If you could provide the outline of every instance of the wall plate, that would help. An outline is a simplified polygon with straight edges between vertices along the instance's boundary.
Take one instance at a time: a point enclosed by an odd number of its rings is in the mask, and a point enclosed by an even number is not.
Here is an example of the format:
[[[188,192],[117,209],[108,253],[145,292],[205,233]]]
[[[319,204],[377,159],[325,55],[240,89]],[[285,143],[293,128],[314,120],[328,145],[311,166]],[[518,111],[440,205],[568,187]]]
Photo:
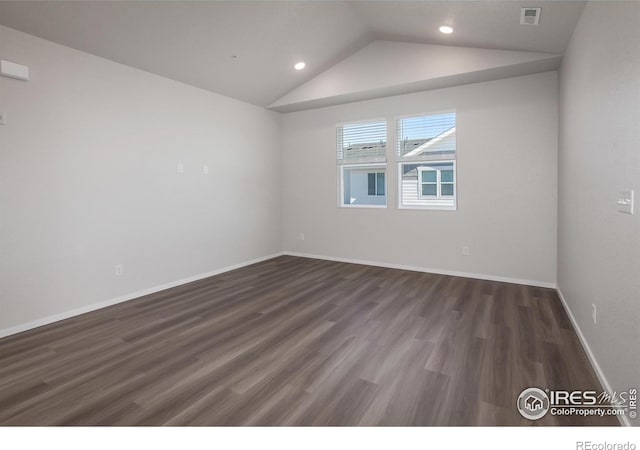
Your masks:
[[[634,190],[620,192],[618,200],[616,203],[618,206],[618,211],[622,213],[634,214]]]

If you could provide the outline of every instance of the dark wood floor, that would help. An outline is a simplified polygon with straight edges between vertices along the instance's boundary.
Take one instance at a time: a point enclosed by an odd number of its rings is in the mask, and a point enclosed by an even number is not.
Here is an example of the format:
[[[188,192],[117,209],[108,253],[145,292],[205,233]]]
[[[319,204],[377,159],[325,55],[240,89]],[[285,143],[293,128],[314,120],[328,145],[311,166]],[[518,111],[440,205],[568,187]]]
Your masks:
[[[554,291],[533,287],[292,257],[282,257],[114,306],[0,340],[0,425],[527,425],[617,425],[616,418],[549,417],[534,423],[521,418],[514,406],[523,388],[601,389]]]

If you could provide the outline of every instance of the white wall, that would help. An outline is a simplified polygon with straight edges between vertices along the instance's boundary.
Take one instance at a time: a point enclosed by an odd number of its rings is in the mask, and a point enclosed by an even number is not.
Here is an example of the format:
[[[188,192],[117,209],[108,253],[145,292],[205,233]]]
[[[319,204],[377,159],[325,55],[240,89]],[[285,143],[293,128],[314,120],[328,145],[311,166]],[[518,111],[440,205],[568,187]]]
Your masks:
[[[640,4],[636,2],[598,3],[589,2],[575,31],[563,62],[560,81],[559,208],[559,261],[558,284],[594,356],[612,388],[619,391],[633,387],[638,388],[640,383],[640,359],[637,354],[640,343],[640,225],[640,85]],[[617,212],[616,202],[619,191],[635,188],[637,213],[633,216]],[[598,308],[597,325],[593,323],[591,313],[592,303]]]
[[[0,126],[0,331],[14,326],[281,251],[280,126],[278,114],[112,62],[0,26],[0,57],[30,66],[32,80],[24,82],[0,77],[0,110],[6,113],[8,123]],[[124,263],[125,275],[114,277],[115,264]],[[184,163],[185,173],[177,174],[177,164]],[[210,174],[203,175],[203,165],[209,165]]]
[[[540,74],[355,103],[287,114],[283,117],[284,217],[284,245],[286,251],[486,275],[553,285],[556,280],[557,176],[557,73],[549,72]],[[457,143],[458,211],[397,210],[396,166],[391,163],[387,172],[389,208],[385,209],[358,209],[338,208],[335,130],[336,123],[447,110],[457,110]],[[395,142],[395,130],[391,126],[388,131],[388,142]],[[471,256],[461,256],[464,244],[470,247]],[[388,151],[391,159],[394,149],[390,144]],[[305,234],[305,241],[298,240],[301,232]]]

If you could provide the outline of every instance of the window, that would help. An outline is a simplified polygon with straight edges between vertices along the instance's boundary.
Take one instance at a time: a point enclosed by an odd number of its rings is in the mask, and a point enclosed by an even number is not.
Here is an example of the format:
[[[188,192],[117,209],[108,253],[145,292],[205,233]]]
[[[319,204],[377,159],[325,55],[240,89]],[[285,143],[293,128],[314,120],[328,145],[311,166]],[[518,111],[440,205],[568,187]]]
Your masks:
[[[385,196],[385,172],[369,172],[368,175],[368,196]]]
[[[445,199],[454,195],[454,172],[452,164],[434,164],[429,166],[422,165],[417,166],[419,187],[419,197],[424,198],[441,198]]]
[[[419,166],[417,168],[419,176],[418,180],[419,185],[420,183],[419,194],[420,197],[437,197],[437,170],[433,168],[429,167],[423,167]]]
[[[399,208],[456,210],[456,113],[444,113],[440,114],[400,118],[397,122],[397,154],[399,189]]]
[[[337,160],[340,183],[340,207],[386,207],[387,202],[386,193],[386,145],[387,141],[386,132],[386,120],[367,122],[340,125],[337,129]]]

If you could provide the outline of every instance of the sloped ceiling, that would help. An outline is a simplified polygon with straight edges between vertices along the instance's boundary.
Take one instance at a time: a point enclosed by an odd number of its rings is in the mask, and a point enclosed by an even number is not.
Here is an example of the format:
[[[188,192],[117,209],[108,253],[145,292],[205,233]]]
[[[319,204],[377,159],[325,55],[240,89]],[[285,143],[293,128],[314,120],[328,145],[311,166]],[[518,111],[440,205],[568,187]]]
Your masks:
[[[282,112],[286,112],[332,105],[353,101],[484,81],[556,69],[562,55],[545,53],[497,50],[385,41],[376,41],[272,103],[269,108]]]
[[[260,106],[284,110],[311,100],[307,83],[314,79],[315,90],[338,72],[348,75],[340,63],[363,49],[375,49],[381,44],[369,45],[380,40],[425,44],[562,54],[584,7],[583,1],[364,1],[0,1],[0,24],[108,59]],[[367,69],[351,70],[363,76],[361,82],[380,95],[403,90],[398,88],[398,80],[414,78],[396,74],[384,82]],[[465,79],[453,69],[445,76],[426,75],[417,67],[422,79],[413,81],[426,88]],[[542,6],[542,16],[539,27],[519,25],[521,6]],[[526,69],[541,70],[542,61],[513,63],[510,67],[516,75]],[[469,65],[487,76],[508,76],[508,71]],[[456,28],[452,35],[443,35],[436,29],[444,22]],[[304,71],[293,71],[293,64],[300,60],[308,63]],[[325,87],[317,99],[337,96]],[[353,93],[353,98],[363,97],[362,88]],[[447,66],[461,68],[456,61],[448,61]],[[354,80],[344,80],[340,83],[355,85]],[[350,98],[339,90],[342,101]],[[384,69],[405,71],[399,66]]]

